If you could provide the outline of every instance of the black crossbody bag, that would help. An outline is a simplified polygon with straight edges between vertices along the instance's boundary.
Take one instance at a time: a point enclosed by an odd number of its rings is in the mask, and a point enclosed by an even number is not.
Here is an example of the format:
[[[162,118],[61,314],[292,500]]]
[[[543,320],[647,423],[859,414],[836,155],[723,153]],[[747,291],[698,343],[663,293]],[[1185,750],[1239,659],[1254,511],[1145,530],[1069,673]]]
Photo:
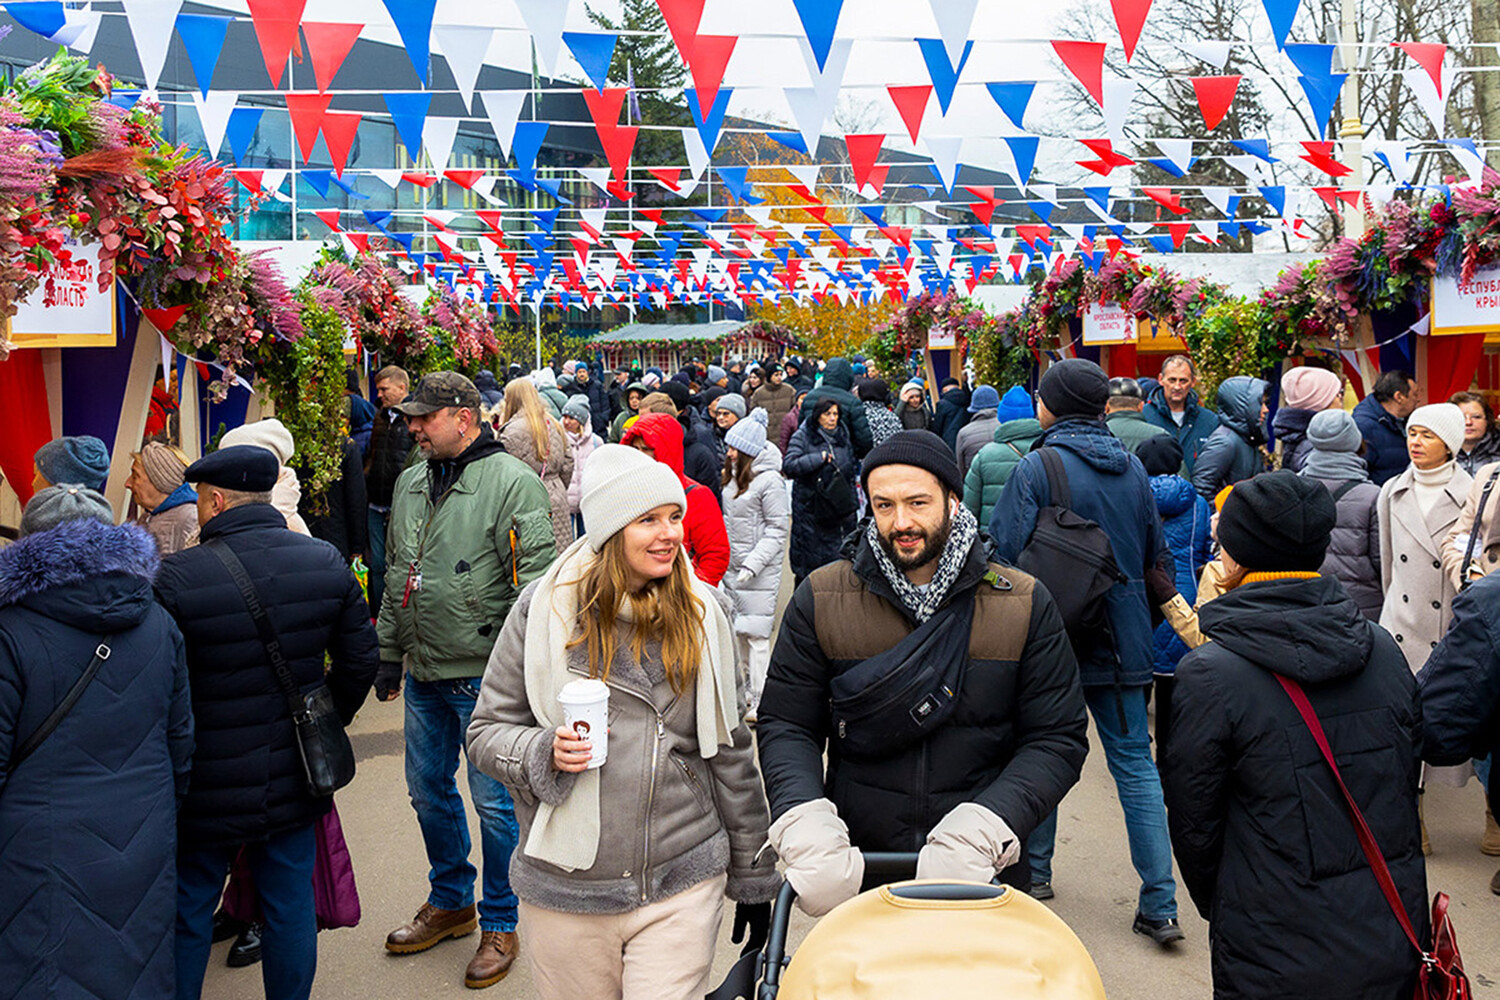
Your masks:
[[[6,775],[13,772],[46,741],[73,708],[111,653],[110,643],[114,636],[108,636],[98,644],[89,665],[63,698],[36,729],[20,744],[5,768]]]
[[[356,769],[352,746],[334,705],[331,690],[322,682],[306,693],[297,685],[282,651],[280,641],[251,578],[240,560],[221,539],[203,544],[219,558],[240,590],[285,699],[292,721],[309,794],[315,797],[327,797],[351,782]]]

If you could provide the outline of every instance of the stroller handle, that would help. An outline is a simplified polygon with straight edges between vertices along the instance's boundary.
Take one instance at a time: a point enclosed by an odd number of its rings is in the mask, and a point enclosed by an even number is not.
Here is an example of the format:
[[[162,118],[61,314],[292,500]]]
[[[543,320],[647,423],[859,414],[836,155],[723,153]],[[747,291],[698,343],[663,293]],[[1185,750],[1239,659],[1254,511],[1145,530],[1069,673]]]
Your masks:
[[[786,964],[785,953],[791,912],[797,893],[787,880],[781,886],[773,910],[766,946],[763,978],[758,991],[758,1000],[774,1000],[778,993],[781,973]],[[882,852],[862,851],[866,876],[874,874],[891,881],[911,877],[915,871],[918,856],[916,852]]]

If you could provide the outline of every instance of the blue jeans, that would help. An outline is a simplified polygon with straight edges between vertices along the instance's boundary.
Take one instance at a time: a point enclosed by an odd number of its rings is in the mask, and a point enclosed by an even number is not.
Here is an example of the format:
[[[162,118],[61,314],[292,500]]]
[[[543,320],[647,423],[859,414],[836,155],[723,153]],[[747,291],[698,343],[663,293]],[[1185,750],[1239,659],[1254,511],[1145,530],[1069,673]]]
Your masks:
[[[389,512],[376,510],[373,506],[368,508],[367,528],[370,559],[368,585],[368,601],[371,617],[378,617],[382,597],[384,590],[384,577],[386,569],[386,544]]]
[[[473,904],[476,870],[470,862],[471,841],[465,809],[455,781],[460,756],[464,756],[464,739],[478,695],[478,678],[423,682],[407,676],[405,691],[405,769],[409,794],[418,818],[430,866],[430,905],[445,910],[461,909]],[[479,925],[483,931],[514,931],[517,923],[517,899],[509,883],[508,866],[519,836],[513,803],[505,786],[467,763],[468,786],[480,820],[483,892],[478,904]]]
[[[1148,685],[1125,687],[1121,692],[1128,732],[1120,731],[1120,702],[1113,687],[1085,687],[1085,696],[1104,750],[1107,764],[1116,784],[1126,825],[1132,863],[1141,880],[1138,908],[1145,917],[1159,919],[1177,916],[1170,838],[1159,774],[1152,758],[1147,718]],[[1057,821],[1055,810],[1033,831],[1027,842],[1033,882],[1051,882]]]
[[[264,919],[262,935],[262,974],[266,1000],[305,1000],[310,996],[316,970],[317,927],[313,883],[316,843],[313,823],[248,846],[246,852]],[[239,851],[238,845],[179,852],[175,952],[177,1000],[199,1000],[211,948],[213,912],[220,899],[229,869]]]

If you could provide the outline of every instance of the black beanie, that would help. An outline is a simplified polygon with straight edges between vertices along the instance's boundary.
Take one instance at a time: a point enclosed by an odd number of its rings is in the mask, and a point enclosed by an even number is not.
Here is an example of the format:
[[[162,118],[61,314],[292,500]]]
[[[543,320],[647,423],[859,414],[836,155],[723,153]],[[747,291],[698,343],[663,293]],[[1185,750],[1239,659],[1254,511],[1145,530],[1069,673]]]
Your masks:
[[[688,405],[691,394],[689,386],[681,381],[669,380],[661,385],[660,390],[670,398],[680,414]]]
[[[925,430],[903,430],[892,435],[884,442],[871,450],[863,459],[862,482],[867,493],[870,472],[876,467],[895,464],[915,466],[931,473],[952,493],[963,494],[964,483],[954,453],[940,436]]]
[[[1042,377],[1038,390],[1042,401],[1053,416],[1059,419],[1070,417],[1097,418],[1103,414],[1109,394],[1109,379],[1096,363],[1082,359],[1065,359],[1050,366]]]
[[[1336,505],[1329,491],[1317,480],[1300,476],[1287,469],[1255,476],[1235,485],[1221,511],[1217,531],[1221,547],[1238,563],[1250,571],[1317,571],[1322,565],[1336,519]]]
[[[1171,434],[1163,433],[1146,438],[1137,447],[1135,453],[1144,466],[1148,475],[1170,475],[1178,473],[1183,463],[1184,453],[1182,447]]]

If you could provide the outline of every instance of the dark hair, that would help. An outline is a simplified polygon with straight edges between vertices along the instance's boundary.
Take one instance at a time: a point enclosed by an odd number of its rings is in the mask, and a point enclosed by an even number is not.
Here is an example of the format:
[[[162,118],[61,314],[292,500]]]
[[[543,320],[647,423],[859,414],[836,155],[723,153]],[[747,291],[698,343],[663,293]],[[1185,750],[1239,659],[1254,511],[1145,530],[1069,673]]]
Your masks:
[[[1466,403],[1473,403],[1480,406],[1485,422],[1485,431],[1487,435],[1493,429],[1495,424],[1494,412],[1482,394],[1476,392],[1460,391],[1455,393],[1450,397],[1449,402],[1456,405]]]
[[[721,486],[727,486],[731,481],[735,482],[738,494],[743,495],[754,477],[750,469],[755,457],[736,449],[734,459],[726,453],[721,479]]]
[[[1197,374],[1196,365],[1190,357],[1184,354],[1175,354],[1166,358],[1161,365],[1159,371],[1164,372],[1170,366],[1181,364],[1186,364],[1192,376],[1196,378]]]
[[[823,396],[814,403],[811,415],[812,419],[819,419],[831,408],[838,406],[838,400],[831,396]],[[842,418],[842,410],[840,415]]]
[[[889,385],[884,379],[875,378],[864,381],[857,386],[857,395],[860,400],[868,402],[889,403]]]
[[[1409,393],[1415,380],[1412,374],[1404,370],[1398,369],[1382,373],[1376,381],[1372,389],[1372,394],[1379,403],[1391,402],[1398,393]]]

